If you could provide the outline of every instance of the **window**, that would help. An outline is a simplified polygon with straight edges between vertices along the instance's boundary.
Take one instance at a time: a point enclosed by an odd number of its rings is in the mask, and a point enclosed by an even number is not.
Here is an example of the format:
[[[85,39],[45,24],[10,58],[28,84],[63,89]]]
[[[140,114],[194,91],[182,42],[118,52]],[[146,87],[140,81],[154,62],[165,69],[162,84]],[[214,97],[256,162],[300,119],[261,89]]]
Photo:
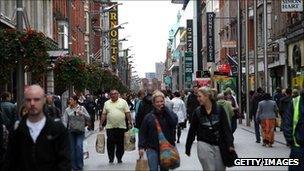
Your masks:
[[[68,49],[68,27],[67,22],[59,22],[58,27],[59,27],[58,30],[58,45],[60,49]]]

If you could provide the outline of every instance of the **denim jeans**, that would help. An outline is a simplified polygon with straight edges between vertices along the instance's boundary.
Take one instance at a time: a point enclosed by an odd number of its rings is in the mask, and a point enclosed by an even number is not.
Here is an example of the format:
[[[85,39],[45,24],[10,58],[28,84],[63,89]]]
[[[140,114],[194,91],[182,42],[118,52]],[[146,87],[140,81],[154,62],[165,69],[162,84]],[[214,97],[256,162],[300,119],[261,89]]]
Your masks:
[[[71,157],[72,169],[75,170],[82,170],[83,168],[84,163],[83,162],[83,149],[84,133],[78,133],[72,132],[70,133],[71,151]]]
[[[303,171],[304,169],[304,147],[300,148],[296,147],[291,147],[290,157],[288,158],[293,158],[301,160],[299,161],[299,165],[295,166],[289,166],[288,170],[291,171]]]
[[[159,155],[157,151],[152,149],[148,149],[146,152],[148,161],[148,166],[149,164],[150,171],[158,171],[159,165],[161,171],[168,171],[168,169],[166,169],[161,166],[160,166],[159,161]]]
[[[256,141],[259,142],[261,141],[260,134],[260,129],[259,124],[254,114],[254,124],[256,139]]]

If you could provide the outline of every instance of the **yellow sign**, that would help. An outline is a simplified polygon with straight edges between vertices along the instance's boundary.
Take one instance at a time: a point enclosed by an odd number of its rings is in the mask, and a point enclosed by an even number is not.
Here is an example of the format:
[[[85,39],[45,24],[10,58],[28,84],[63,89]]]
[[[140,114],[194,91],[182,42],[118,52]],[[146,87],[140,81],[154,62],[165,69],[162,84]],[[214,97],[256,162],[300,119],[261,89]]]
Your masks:
[[[111,63],[114,65],[118,64],[117,63],[118,56],[119,52],[118,45],[118,28],[113,28],[118,25],[118,10],[117,6],[110,11],[109,12],[110,31],[109,35],[110,39],[110,51]]]
[[[292,79],[292,87],[295,88],[302,89],[304,86],[304,75],[299,76],[295,77]]]

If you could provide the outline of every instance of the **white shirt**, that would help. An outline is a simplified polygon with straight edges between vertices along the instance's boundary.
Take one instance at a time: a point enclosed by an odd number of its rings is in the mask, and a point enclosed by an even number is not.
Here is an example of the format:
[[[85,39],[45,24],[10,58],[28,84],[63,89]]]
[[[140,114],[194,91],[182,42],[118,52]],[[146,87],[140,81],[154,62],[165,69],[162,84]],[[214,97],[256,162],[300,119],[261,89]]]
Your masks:
[[[40,121],[36,122],[32,122],[27,119],[26,121],[26,125],[28,126],[30,134],[34,143],[36,143],[37,138],[39,135],[41,131],[45,125],[46,121],[46,117],[44,116]]]
[[[175,97],[171,100],[173,103],[173,112],[175,112],[177,114],[178,118],[178,123],[181,123],[185,121],[187,113],[186,114],[186,109],[185,104],[180,98],[176,97]]]

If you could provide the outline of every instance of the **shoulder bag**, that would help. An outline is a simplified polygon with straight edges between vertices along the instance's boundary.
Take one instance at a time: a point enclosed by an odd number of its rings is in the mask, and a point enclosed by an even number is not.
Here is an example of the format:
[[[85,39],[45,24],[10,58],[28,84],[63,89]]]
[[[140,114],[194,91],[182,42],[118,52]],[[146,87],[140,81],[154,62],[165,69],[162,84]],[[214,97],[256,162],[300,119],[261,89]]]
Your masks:
[[[158,134],[159,144],[159,145],[160,165],[165,168],[168,169],[175,169],[179,167],[180,165],[180,157],[178,152],[176,148],[168,142],[168,141],[165,137],[161,129],[161,127],[158,120],[156,119],[155,118],[155,122]]]

